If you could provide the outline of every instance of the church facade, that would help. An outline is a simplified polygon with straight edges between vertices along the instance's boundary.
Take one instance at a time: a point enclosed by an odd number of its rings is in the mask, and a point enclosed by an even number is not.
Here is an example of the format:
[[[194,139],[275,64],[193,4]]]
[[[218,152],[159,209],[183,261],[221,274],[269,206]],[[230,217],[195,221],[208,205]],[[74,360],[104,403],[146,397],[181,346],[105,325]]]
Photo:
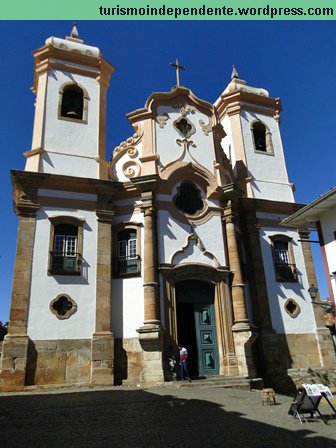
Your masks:
[[[103,58],[99,49],[85,44],[75,30],[65,39],[51,37],[34,54],[34,88],[36,106],[31,149],[27,153],[25,171],[12,171],[14,206],[19,223],[9,330],[3,345],[0,379],[2,387],[13,388],[27,385],[84,383],[101,384],[160,384],[169,378],[168,349],[181,343],[188,348],[191,374],[200,377],[218,376],[251,379],[261,377],[275,381],[296,369],[319,368],[332,369],[335,364],[335,350],[320,311],[311,307],[308,286],[316,281],[307,232],[279,226],[280,221],[300,209],[293,196],[293,186],[288,179],[279,126],[281,102],[269,96],[266,90],[248,86],[233,69],[231,81],[214,105],[200,99],[190,90],[178,84],[168,92],[154,93],[148,98],[144,107],[127,114],[135,133],[115,149],[109,162],[105,155],[106,100],[110,78],[115,68]]]

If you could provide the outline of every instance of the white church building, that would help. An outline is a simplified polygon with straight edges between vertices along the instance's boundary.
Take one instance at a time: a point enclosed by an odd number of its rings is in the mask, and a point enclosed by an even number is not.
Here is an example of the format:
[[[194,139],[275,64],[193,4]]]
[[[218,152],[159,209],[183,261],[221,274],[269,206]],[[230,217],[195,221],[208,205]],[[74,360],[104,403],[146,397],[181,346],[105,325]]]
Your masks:
[[[41,48],[34,51],[34,87],[36,101],[31,150],[25,153],[26,163],[24,171],[12,171],[14,206],[19,222],[9,332],[4,341],[0,369],[0,383],[3,388],[19,388],[29,385],[86,383],[97,384],[160,384],[169,379],[168,350],[180,343],[188,348],[190,374],[195,377],[221,376],[251,380],[261,377],[274,383],[300,369],[314,368],[330,369],[335,367],[335,351],[320,309],[312,307],[308,291],[310,283],[316,283],[307,231],[278,225],[281,221],[301,208],[294,200],[293,185],[288,179],[279,125],[281,106],[280,98],[273,99],[266,90],[248,86],[234,68],[230,82],[214,104],[199,98],[189,89],[178,84],[168,92],[153,92],[143,107],[127,114],[135,132],[115,149],[111,160],[106,160],[105,145],[107,91],[114,68],[102,55],[100,50],[83,42],[74,28],[69,38],[49,37]]]

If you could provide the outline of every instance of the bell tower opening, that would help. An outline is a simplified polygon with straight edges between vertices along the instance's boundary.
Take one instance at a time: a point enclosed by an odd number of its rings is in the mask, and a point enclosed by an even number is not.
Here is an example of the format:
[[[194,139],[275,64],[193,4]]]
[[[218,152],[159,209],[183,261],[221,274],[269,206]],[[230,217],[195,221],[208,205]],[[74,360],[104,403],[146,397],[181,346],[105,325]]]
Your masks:
[[[84,95],[83,91],[79,86],[75,85],[70,85],[65,87],[62,97],[61,114],[62,117],[75,119],[79,120],[83,120],[83,99]]]

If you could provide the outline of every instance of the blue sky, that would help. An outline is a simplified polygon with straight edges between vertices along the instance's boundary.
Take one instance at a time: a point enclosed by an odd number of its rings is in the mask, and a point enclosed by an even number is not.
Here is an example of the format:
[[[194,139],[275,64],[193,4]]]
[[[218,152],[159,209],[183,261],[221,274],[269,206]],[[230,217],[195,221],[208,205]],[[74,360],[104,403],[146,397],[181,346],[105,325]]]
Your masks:
[[[110,158],[113,148],[133,133],[124,114],[143,106],[148,96],[154,91],[168,91],[175,83],[175,73],[168,63],[178,57],[187,70],[182,73],[181,83],[191,89],[197,96],[211,102],[215,101],[230,80],[232,64],[236,64],[240,77],[250,85],[267,89],[273,97],[280,97],[283,105],[281,130],[290,181],[296,184],[296,201],[306,203],[336,185],[334,173],[336,130],[335,120],[336,76],[336,22],[299,22],[289,21],[274,22],[250,21],[239,22],[221,21],[185,22],[134,21],[130,22],[102,21],[83,21],[78,23],[80,37],[88,44],[98,46],[105,57],[118,69],[112,76],[108,97],[107,124],[107,157]],[[0,60],[1,100],[0,116],[1,172],[1,199],[0,280],[0,321],[8,320],[16,240],[17,219],[13,211],[9,169],[24,169],[25,160],[22,154],[31,147],[34,106],[34,96],[30,90],[33,80],[33,50],[43,45],[48,36],[64,37],[70,33],[72,26],[71,21],[0,22],[0,37],[2,44],[2,55]],[[319,262],[317,271],[322,297],[327,295],[323,272]],[[318,258],[318,247],[314,246],[314,253]]]

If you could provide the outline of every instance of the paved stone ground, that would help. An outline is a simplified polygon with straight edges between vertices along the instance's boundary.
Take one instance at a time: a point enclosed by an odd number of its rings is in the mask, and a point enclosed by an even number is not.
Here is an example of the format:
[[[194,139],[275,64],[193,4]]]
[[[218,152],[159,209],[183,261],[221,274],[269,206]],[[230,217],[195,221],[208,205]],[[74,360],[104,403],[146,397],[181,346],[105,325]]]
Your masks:
[[[288,414],[291,397],[277,396],[278,406],[262,406],[260,391],[250,392],[234,389],[199,387],[162,387],[145,389],[115,388],[66,388],[54,390],[38,390],[20,393],[0,393],[0,434],[1,445],[7,448],[25,447],[42,448],[113,447],[150,447],[157,448],[166,447],[195,448],[224,447],[273,448],[284,447],[327,448],[336,447],[336,416],[326,425],[321,421],[313,421],[301,424]],[[325,403],[321,403],[320,410],[330,418],[331,408]]]

